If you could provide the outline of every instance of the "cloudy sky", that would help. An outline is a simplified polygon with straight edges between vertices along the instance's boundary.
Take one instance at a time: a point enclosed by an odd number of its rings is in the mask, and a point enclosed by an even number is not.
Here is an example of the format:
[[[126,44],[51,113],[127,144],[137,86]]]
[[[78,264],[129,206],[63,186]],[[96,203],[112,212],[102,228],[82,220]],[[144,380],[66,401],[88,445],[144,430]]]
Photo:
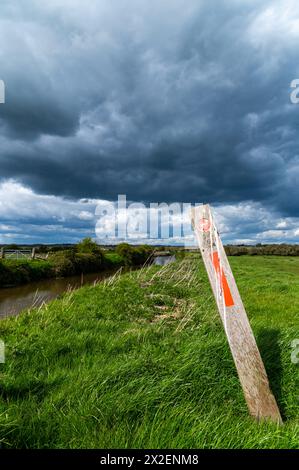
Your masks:
[[[212,204],[225,241],[244,242],[299,242],[299,105],[291,104],[291,81],[299,77],[298,45],[299,35],[299,5],[297,0],[92,0],[86,2],[79,0],[1,0],[0,37],[0,78],[6,83],[5,104],[0,104],[0,243],[74,242],[88,235],[95,237],[95,206],[104,201],[115,201],[119,194],[126,194],[128,200],[148,204],[152,202],[208,202]]]

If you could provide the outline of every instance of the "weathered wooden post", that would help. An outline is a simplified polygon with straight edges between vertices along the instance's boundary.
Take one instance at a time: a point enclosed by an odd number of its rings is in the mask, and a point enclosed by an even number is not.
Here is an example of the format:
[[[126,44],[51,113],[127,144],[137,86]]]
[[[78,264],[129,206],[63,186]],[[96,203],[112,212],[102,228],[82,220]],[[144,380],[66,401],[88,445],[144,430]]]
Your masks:
[[[33,246],[32,251],[31,257],[34,261],[36,253],[36,248],[34,247]]]
[[[5,258],[5,254],[4,247],[2,247],[0,251],[0,259],[4,259]]]
[[[270,388],[265,368],[261,357],[242,301],[231,269],[211,213],[209,205],[196,206],[192,211],[192,222],[205,266],[229,344],[250,414],[258,420],[268,419],[278,423],[283,422],[275,399]]]

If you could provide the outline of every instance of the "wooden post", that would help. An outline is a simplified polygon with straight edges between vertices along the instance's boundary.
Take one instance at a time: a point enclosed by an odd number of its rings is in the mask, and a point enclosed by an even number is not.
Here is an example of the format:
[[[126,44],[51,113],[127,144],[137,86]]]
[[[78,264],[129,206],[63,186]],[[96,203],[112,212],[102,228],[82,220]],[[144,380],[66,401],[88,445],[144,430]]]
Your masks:
[[[258,420],[268,419],[277,423],[283,422],[275,399],[270,388],[265,368],[259,351],[243,304],[232,272],[220,238],[213,219],[209,205],[203,205],[192,209],[192,222],[205,266],[229,344],[250,414]]]
[[[33,246],[32,251],[31,257],[34,261],[36,253],[36,248],[34,247]]]
[[[0,251],[0,258],[3,259],[5,258],[5,254],[4,247],[2,247]]]

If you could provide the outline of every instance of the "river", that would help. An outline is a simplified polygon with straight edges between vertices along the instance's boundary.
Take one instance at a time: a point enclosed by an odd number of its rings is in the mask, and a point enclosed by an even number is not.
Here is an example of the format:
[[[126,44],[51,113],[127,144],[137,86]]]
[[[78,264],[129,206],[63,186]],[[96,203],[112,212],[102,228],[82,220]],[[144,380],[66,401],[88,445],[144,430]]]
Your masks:
[[[156,256],[154,259],[153,264],[155,265],[164,266],[169,264],[175,261],[176,259],[175,255],[166,255],[161,256]]]
[[[72,289],[76,289],[86,284],[91,284],[97,281],[101,281],[115,273],[115,271],[103,271],[98,273],[86,274],[83,277],[83,285],[82,282],[81,276],[75,276],[63,278],[42,280],[37,282],[33,282],[21,286],[6,288],[0,288],[0,319],[10,316],[16,316],[22,311],[33,307],[37,307],[56,298],[70,288]],[[175,256],[158,256],[154,258],[153,264],[163,266],[172,262],[175,261]]]
[[[17,287],[3,288],[0,289],[0,319],[9,316],[14,316],[18,314],[23,310],[29,309],[33,306],[37,307],[54,299],[64,292],[69,288],[75,289],[80,287],[82,284],[81,276],[74,276],[70,277],[57,279],[49,279],[31,283]],[[83,277],[83,285],[87,284],[91,284],[97,281],[100,281],[112,275],[114,271],[103,271],[98,273],[86,274]]]

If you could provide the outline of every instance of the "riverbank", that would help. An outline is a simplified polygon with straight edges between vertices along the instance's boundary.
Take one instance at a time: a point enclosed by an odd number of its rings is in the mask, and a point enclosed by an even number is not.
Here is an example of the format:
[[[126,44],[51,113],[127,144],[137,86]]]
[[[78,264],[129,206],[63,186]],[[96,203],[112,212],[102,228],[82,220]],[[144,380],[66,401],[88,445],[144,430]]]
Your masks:
[[[1,384],[0,393],[0,441],[3,447],[60,448],[299,448],[298,366],[291,361],[291,342],[298,337],[299,325],[299,258],[237,257],[230,259],[269,377],[272,388],[284,418],[284,426],[255,422],[249,417],[234,365],[212,296],[204,268],[199,258],[187,258],[161,268],[152,267],[112,277],[97,285],[86,287],[65,295],[46,306],[0,322],[0,337],[6,344],[6,363],[0,365]]]
[[[146,262],[153,250],[149,247],[144,246],[134,247],[124,244],[119,245],[116,249],[105,252],[94,244],[88,247],[89,251],[85,252],[79,244],[77,248],[65,250],[50,254],[47,260],[31,259],[6,259],[0,260],[0,288],[5,287],[17,286],[28,283],[53,278],[67,277],[116,269],[122,266],[129,267],[139,266]]]
[[[78,289],[83,286],[100,282],[106,278],[114,274],[117,270],[101,271],[97,273],[93,273],[61,278],[50,278],[24,284],[15,287],[3,288],[0,289],[0,321],[7,317],[12,316],[19,315],[22,311],[34,308],[38,308],[61,296],[68,291]],[[127,268],[119,268],[124,270]]]

